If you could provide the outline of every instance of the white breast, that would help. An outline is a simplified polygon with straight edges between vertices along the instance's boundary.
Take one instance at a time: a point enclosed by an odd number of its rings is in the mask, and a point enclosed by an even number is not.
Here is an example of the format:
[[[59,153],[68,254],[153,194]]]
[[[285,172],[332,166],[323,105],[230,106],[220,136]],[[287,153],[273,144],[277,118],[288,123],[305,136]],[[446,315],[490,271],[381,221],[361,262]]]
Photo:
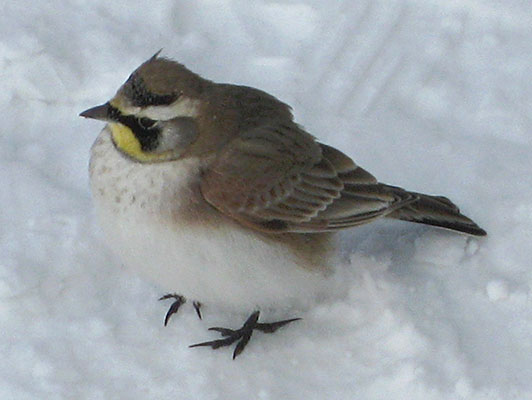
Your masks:
[[[108,130],[104,129],[92,147],[90,169],[91,184],[96,210],[110,246],[127,266],[143,274],[167,291],[180,293],[192,300],[229,306],[236,306],[246,310],[258,307],[303,306],[313,299],[340,290],[332,287],[338,280],[325,277],[323,273],[306,270],[296,265],[292,252],[281,243],[266,242],[262,237],[223,216],[204,201],[195,184],[199,178],[200,162],[197,158],[162,163],[146,164],[135,162],[120,154],[112,144]]]

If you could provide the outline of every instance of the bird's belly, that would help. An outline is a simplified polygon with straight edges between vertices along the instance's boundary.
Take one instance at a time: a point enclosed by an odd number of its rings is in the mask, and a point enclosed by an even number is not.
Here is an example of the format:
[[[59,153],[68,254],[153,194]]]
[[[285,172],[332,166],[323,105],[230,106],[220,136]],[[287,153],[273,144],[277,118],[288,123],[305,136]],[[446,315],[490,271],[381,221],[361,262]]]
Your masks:
[[[204,201],[196,186],[199,170],[199,160],[185,160],[173,163],[143,164],[129,160],[117,152],[104,130],[93,147],[91,158],[91,184],[96,210],[110,248],[115,252],[126,266],[142,274],[168,292],[176,292],[201,303],[250,309],[257,307],[302,307],[329,293],[336,280],[330,279],[332,262],[305,267],[306,260],[298,255],[297,243],[291,242],[288,235],[285,240],[257,233],[236,223],[221,214]]]
[[[328,279],[322,272],[306,270],[297,265],[289,251],[281,246],[273,246],[251,238],[242,231],[219,228],[214,230],[193,229],[183,230],[162,224],[156,224],[145,221],[142,228],[126,218],[119,222],[112,224],[104,212],[101,216],[105,232],[111,246],[126,265],[158,284],[166,291],[179,293],[190,299],[199,301],[205,304],[236,306],[241,308],[302,306],[318,296],[326,294],[321,289],[325,287]]]

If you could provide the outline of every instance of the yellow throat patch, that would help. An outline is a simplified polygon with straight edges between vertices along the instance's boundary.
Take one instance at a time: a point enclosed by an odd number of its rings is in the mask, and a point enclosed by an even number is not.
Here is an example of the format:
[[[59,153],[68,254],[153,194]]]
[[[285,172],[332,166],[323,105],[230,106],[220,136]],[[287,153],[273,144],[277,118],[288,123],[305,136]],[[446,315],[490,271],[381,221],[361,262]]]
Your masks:
[[[112,139],[116,147],[123,153],[132,158],[141,162],[152,162],[163,161],[169,159],[171,155],[171,152],[154,153],[146,152],[142,150],[140,142],[130,128],[120,123],[111,122],[109,125],[111,131]]]

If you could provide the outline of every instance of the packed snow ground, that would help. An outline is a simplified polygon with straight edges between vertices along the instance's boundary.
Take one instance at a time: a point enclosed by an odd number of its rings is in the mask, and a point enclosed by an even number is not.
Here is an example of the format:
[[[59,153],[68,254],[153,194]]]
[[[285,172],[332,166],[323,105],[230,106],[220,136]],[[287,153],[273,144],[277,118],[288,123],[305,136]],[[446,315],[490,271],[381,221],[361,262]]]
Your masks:
[[[0,399],[410,399],[532,399],[532,79],[532,10],[527,0],[469,0],[440,2],[432,0],[282,1],[213,0],[144,2],[100,1],[7,2],[0,7],[0,178],[0,357]],[[257,334],[237,361],[230,360],[230,350],[188,349],[189,344],[215,337],[205,329],[211,325],[238,326],[246,315],[207,314],[201,322],[188,307],[164,329],[162,321],[167,305],[156,301],[162,290],[125,269],[111,256],[94,220],[87,180],[89,147],[103,125],[78,118],[78,113],[111,97],[130,72],[162,46],[164,53],[211,79],[260,87],[292,105],[298,122],[323,141],[339,147],[381,180],[417,191],[447,195],[490,234],[480,240],[411,224],[385,221],[345,232],[344,238],[351,265],[351,290],[346,298],[314,306],[299,322],[272,335]]]

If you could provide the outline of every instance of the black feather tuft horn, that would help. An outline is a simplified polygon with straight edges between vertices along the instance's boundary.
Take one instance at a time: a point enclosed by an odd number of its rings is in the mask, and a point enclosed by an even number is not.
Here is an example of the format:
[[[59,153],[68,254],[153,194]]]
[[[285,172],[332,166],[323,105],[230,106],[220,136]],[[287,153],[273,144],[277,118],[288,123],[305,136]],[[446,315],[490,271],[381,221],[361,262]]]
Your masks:
[[[156,59],[162,51],[164,49],[162,48],[156,52],[149,60],[150,61],[152,61]]]

